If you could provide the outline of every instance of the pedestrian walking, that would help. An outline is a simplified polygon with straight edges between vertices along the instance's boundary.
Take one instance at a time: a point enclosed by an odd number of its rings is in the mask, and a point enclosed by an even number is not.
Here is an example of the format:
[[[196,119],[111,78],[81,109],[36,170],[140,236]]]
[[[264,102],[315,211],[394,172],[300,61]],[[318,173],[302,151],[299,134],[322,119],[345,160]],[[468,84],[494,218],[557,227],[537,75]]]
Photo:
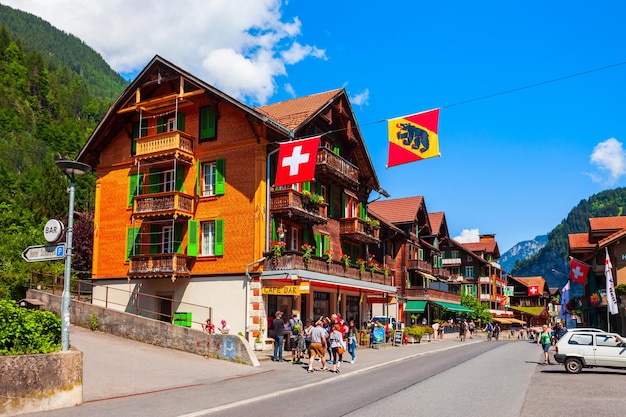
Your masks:
[[[338,373],[340,372],[340,365],[342,361],[342,356],[344,348],[343,335],[341,331],[341,325],[337,323],[333,325],[333,328],[329,338],[330,340],[330,345],[332,354],[333,372]]]
[[[282,312],[276,312],[274,320],[272,322],[272,328],[274,335],[274,354],[272,360],[281,362],[283,359],[283,346],[284,340],[285,324],[282,318]]]
[[[537,345],[541,346],[543,350],[544,356],[544,360],[543,364],[551,364],[549,358],[549,349],[552,343],[552,332],[548,328],[548,327],[545,323],[542,327],[542,331],[539,335],[537,339]]]
[[[318,320],[315,326],[311,332],[311,355],[309,359],[309,363],[308,372],[310,373],[314,372],[313,364],[316,356],[319,357],[322,363],[322,371],[327,371],[328,369],[326,364],[325,353],[326,348],[327,344],[328,333],[324,329],[322,320]]]
[[[468,323],[469,338],[472,339],[473,339],[473,335],[475,330],[475,324],[473,320],[470,320],[469,325]]]
[[[499,336],[501,331],[500,324],[498,323],[496,323],[493,329],[493,335],[495,340],[497,341],[499,340]]]
[[[356,326],[352,319],[349,324],[349,328],[347,336],[348,352],[351,356],[351,364],[353,364],[357,357],[356,352],[358,333]]]
[[[493,330],[494,328],[492,323],[487,323],[486,327],[485,325],[484,331],[486,331],[487,335],[487,341],[491,341],[492,340]]]

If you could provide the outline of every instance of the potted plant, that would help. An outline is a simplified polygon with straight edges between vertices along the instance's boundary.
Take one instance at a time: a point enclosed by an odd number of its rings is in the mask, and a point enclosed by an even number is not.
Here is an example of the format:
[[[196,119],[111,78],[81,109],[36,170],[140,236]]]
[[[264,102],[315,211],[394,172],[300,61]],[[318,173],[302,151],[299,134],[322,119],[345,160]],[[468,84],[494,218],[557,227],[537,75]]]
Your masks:
[[[371,228],[373,229],[377,229],[380,225],[380,223],[378,220],[370,218],[369,216],[366,216],[365,220],[367,225]]]
[[[304,243],[301,248],[303,252],[303,256],[302,254],[304,264],[307,269],[311,261],[312,255],[312,253],[315,248],[315,247],[308,244],[308,243]]]
[[[379,266],[377,262],[372,258],[374,257],[370,257],[367,263],[368,268],[370,272],[372,278],[373,278],[376,271],[378,271]]]
[[[590,302],[592,306],[599,306],[600,304],[601,297],[600,296],[598,293],[592,293],[590,297]]]
[[[255,337],[254,344],[254,350],[257,351],[262,351],[264,347],[264,342],[262,338],[263,332],[263,323],[262,319],[261,319],[257,336]]]
[[[350,263],[350,257],[346,254],[342,254],[340,258],[340,262],[341,262],[344,268],[344,272],[348,270]]]
[[[306,190],[302,192],[305,201],[311,204],[316,205],[320,205],[324,203],[324,197],[321,195],[314,193],[309,192],[311,191]]]
[[[359,276],[362,277],[364,273],[367,262],[363,259],[362,258],[358,258],[356,262],[359,269]]]
[[[271,242],[270,247],[273,254],[273,259],[277,264],[279,260],[285,250],[285,242],[277,240],[278,241],[275,241]]]
[[[388,277],[389,275],[390,270],[388,266],[386,265],[381,265],[380,267],[380,271],[383,273],[384,277]]]
[[[331,250],[325,250],[323,254],[323,257],[327,264],[330,265],[332,262],[333,261],[331,252],[329,251]]]
[[[404,333],[407,334],[410,343],[420,343],[421,339],[424,335],[425,331],[421,326],[413,325],[414,326],[406,327],[404,329]]]

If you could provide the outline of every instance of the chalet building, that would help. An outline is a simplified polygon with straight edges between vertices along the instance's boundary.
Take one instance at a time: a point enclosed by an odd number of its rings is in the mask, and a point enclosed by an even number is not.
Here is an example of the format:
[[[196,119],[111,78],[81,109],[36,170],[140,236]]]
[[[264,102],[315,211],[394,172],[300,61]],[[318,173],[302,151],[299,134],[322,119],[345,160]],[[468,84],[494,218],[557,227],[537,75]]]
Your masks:
[[[156,55],[114,103],[78,155],[78,160],[90,165],[97,174],[92,278],[95,284],[93,303],[166,321],[185,316],[185,325],[197,328],[209,317],[216,323],[226,319],[235,334],[240,332],[251,338],[260,331],[265,332],[266,317],[276,311],[299,312],[303,319],[337,312],[360,321],[370,314],[373,305],[397,294],[394,279],[380,272],[362,274],[356,266],[358,258],[367,260],[372,248],[380,244],[380,231],[366,214],[366,205],[371,192],[381,190],[345,90],[340,89],[257,108],[247,106]],[[321,134],[314,181],[287,187],[273,187],[279,143]],[[347,263],[339,261],[342,253],[350,257]],[[313,248],[309,256],[305,244]]]
[[[513,295],[509,295],[509,311],[515,314],[512,316],[506,316],[501,319],[495,318],[494,319],[504,324],[526,324],[530,327],[539,327],[549,322],[551,317],[548,307],[551,297],[551,293],[547,283],[544,278],[540,276],[524,277],[515,277],[508,275],[508,286],[513,288]]]
[[[464,312],[471,311],[460,304],[459,285],[455,282],[449,282],[450,272],[443,264],[440,242],[449,239],[444,213],[428,214],[423,196],[410,197],[371,202],[368,207],[371,216],[382,221],[383,225],[391,224],[395,227],[383,227],[382,243],[378,253],[392,269],[398,289],[398,318],[406,323],[412,323],[416,317],[421,321],[424,317],[429,324],[442,317],[443,310],[454,312]]]
[[[579,303],[575,309],[582,309],[585,326],[607,329],[623,335],[626,331],[625,299],[618,293],[618,315],[607,314],[605,266],[607,249],[611,262],[614,285],[626,284],[626,216],[620,216],[616,217],[607,217],[589,218],[589,225],[587,233],[568,234],[569,250],[570,256],[591,266],[587,278],[587,282],[582,289],[582,298],[578,299]],[[571,282],[569,286],[573,288],[581,285]]]

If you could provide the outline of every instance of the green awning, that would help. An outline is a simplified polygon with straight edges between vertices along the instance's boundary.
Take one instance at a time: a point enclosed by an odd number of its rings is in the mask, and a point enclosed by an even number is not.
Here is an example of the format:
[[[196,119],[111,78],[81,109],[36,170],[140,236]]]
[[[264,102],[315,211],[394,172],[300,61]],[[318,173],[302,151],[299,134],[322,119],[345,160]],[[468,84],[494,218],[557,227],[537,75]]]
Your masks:
[[[436,302],[434,303],[450,311],[457,312],[467,313],[471,313],[475,312],[473,310],[459,304],[456,304],[444,302]]]
[[[425,310],[426,305],[427,301],[421,300],[408,300],[406,303],[405,308],[405,312],[418,313],[423,313]]]

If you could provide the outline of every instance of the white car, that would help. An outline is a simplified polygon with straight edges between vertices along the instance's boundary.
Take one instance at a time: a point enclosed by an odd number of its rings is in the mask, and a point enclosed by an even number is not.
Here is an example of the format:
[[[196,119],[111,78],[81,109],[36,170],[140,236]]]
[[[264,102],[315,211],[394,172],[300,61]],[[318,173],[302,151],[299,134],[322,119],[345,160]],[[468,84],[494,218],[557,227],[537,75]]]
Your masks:
[[[626,343],[624,338],[618,334],[605,332],[603,331],[599,332],[595,329],[581,330],[577,331],[568,331],[556,344],[556,352],[554,355],[556,362],[564,364],[565,368],[568,373],[580,373],[583,368],[603,367],[610,368],[626,368]]]

